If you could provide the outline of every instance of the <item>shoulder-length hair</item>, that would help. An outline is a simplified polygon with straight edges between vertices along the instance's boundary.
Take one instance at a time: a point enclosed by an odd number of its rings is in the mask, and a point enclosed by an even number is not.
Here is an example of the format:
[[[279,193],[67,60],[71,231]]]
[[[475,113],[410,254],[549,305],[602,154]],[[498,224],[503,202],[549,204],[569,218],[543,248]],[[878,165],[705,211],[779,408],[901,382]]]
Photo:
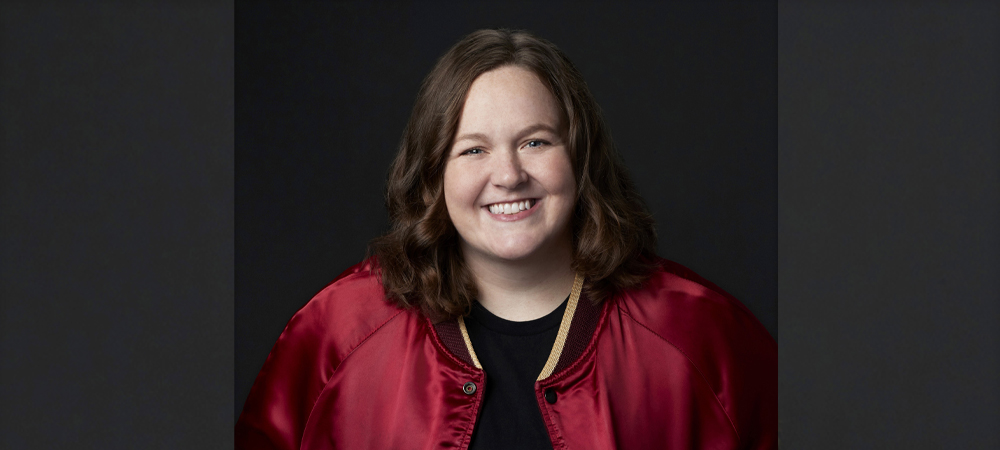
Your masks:
[[[391,228],[386,234],[373,240],[369,246],[387,297],[406,307],[414,306],[438,321],[466,314],[477,295],[477,287],[463,259],[456,230],[450,220],[444,199],[443,174],[469,88],[479,75],[503,66],[515,66],[535,72],[547,85],[568,121],[567,146],[578,188],[573,222],[573,269],[584,276],[588,298],[597,304],[618,290],[642,284],[653,268],[656,244],[655,225],[614,146],[599,107],[578,70],[556,46],[524,31],[500,29],[476,31],[464,37],[440,58],[422,84],[398,150],[388,174],[386,200]]]

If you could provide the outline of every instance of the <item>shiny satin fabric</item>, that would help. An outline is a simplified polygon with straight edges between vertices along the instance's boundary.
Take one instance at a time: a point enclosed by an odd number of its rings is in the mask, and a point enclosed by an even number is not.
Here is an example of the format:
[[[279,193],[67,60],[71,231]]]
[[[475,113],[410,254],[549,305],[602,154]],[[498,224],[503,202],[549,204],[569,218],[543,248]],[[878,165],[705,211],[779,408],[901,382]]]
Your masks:
[[[777,449],[777,346],[768,333],[742,304],[679,265],[662,260],[661,269],[640,289],[623,292],[595,309],[597,325],[579,357],[535,385],[538,404],[555,449],[652,449]],[[236,427],[236,449],[415,449],[468,448],[488,380],[485,374],[460,358],[444,344],[427,318],[384,301],[382,290],[368,264],[362,263],[342,274],[295,315],[275,345],[253,387]],[[555,404],[545,400],[545,390],[554,392]],[[469,382],[477,385],[470,395],[462,388]]]

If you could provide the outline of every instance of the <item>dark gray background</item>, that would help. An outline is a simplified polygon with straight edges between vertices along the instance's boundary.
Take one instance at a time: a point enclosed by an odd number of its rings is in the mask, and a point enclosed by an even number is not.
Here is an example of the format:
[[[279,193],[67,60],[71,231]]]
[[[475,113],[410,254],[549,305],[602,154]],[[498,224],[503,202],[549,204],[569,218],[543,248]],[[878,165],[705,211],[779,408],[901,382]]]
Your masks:
[[[233,389],[233,112],[232,5],[205,7],[163,3],[155,6],[0,2],[0,448],[231,448]],[[781,3],[778,14],[778,172],[781,440],[783,448],[998,448],[998,398],[1000,231],[1000,100],[998,96],[998,9],[986,2],[951,6]],[[620,144],[628,138],[619,122],[611,122]],[[611,99],[597,91],[605,109]]]
[[[603,5],[513,5],[465,6],[445,4],[388,7],[366,4],[237,5],[236,302],[236,411],[237,415],[255,377],[290,316],[340,272],[364,258],[367,242],[386,230],[386,215],[382,198],[386,174],[422,79],[440,56],[463,35],[480,28],[501,26],[526,29],[557,44],[578,66],[603,109],[618,146],[658,223],[659,254],[689,267],[743,301],[777,337],[776,184],[776,2]]]
[[[971,2],[948,6],[934,2],[877,4],[793,3],[781,4],[779,19],[779,368],[781,445],[795,449],[1000,448],[1000,179],[1000,2]]]
[[[232,447],[233,288],[234,108],[232,6],[225,3],[139,5],[61,2],[0,2],[0,291],[0,449],[180,449]]]

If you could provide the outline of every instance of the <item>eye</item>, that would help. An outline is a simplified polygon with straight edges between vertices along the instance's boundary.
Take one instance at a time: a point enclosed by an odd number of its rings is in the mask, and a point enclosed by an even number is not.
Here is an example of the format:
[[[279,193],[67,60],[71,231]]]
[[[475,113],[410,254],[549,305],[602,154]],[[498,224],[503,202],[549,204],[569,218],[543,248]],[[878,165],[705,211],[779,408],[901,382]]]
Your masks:
[[[483,149],[479,148],[473,148],[463,151],[460,155],[460,156],[467,155],[476,155],[484,153]]]
[[[530,148],[534,148],[541,147],[541,146],[549,144],[548,142],[541,140],[529,140],[526,146]]]

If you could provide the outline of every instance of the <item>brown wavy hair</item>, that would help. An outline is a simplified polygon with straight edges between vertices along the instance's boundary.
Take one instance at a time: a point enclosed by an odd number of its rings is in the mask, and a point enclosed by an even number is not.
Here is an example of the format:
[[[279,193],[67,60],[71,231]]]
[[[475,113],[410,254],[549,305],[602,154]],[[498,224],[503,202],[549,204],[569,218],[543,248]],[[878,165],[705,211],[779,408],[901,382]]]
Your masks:
[[[568,120],[568,147],[578,188],[573,222],[573,269],[584,276],[588,298],[599,303],[617,290],[641,284],[653,269],[656,241],[654,221],[631,180],[614,144],[597,104],[578,70],[556,46],[523,30],[478,30],[464,37],[440,58],[423,82],[388,175],[386,201],[391,227],[388,233],[373,240],[369,248],[387,297],[406,307],[417,307],[438,321],[466,314],[477,295],[477,288],[461,254],[458,236],[444,203],[443,172],[469,88],[479,75],[503,66],[517,66],[534,72],[545,82]]]

